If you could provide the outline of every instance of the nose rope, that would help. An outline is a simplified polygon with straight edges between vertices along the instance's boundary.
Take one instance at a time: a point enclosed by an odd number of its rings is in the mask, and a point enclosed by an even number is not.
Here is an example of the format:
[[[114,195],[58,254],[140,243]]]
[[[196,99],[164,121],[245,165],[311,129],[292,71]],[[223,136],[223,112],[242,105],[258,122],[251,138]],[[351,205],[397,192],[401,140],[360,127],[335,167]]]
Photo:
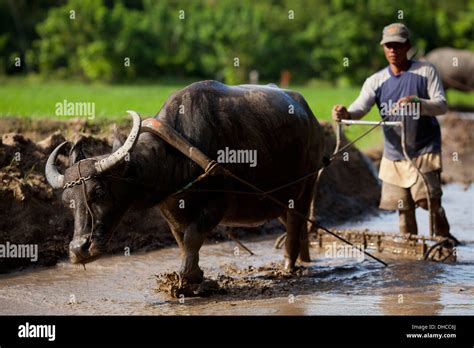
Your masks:
[[[88,237],[89,242],[93,241],[92,240],[92,236],[94,231],[94,216],[88,202],[87,197],[86,189],[85,180],[81,173],[80,168],[81,162],[79,162],[77,167],[78,169],[79,179],[81,180],[82,184],[82,189],[86,207],[89,214],[91,218],[91,231]],[[85,224],[88,223],[86,219]]]

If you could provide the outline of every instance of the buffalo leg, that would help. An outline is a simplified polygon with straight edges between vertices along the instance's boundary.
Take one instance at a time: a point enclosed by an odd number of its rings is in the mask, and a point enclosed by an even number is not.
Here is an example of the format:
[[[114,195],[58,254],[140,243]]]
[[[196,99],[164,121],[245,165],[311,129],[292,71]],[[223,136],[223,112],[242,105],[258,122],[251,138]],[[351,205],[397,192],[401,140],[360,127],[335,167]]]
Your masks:
[[[285,269],[290,271],[294,270],[296,261],[299,254],[301,259],[305,261],[310,259],[309,254],[309,250],[307,228],[307,223],[305,219],[294,211],[297,211],[307,217],[312,195],[312,185],[309,190],[307,186],[301,198],[296,201],[295,210],[291,209],[288,210],[286,219],[287,235],[285,247]]]
[[[308,230],[303,228],[303,229],[300,240],[299,260],[303,262],[310,262],[309,244],[308,239]],[[285,214],[285,215],[278,218],[278,219],[285,227],[288,232],[287,221],[287,214]]]
[[[182,264],[180,271],[180,275],[185,284],[195,284],[203,282],[203,272],[199,266],[199,251],[204,241],[206,235],[214,228],[218,225],[221,220],[223,213],[223,209],[224,203],[220,200],[216,200],[210,203],[206,208],[201,210],[194,221],[187,226],[184,231],[183,246],[184,254]]]
[[[298,216],[291,211],[289,211],[287,217],[287,233],[285,245],[285,269],[289,271],[294,271],[295,265],[300,249],[300,239],[302,230],[302,226],[304,223],[300,216]]]
[[[312,188],[308,191],[311,192],[311,196],[308,198],[309,202],[308,201],[309,208],[308,217],[316,222],[317,216],[317,198],[319,187],[319,179],[322,173],[323,169],[320,169],[318,175],[317,179],[312,182],[311,181],[307,184]],[[317,229],[317,225],[312,223],[308,221],[306,224],[306,229],[303,231],[302,240],[303,241],[300,246],[300,256],[299,254],[300,261],[306,262],[310,262],[309,243],[308,234]]]
[[[184,254],[185,250],[184,249],[184,233],[183,233],[174,227],[171,226],[170,228],[173,235],[174,236],[177,243],[182,254]]]
[[[193,223],[187,227],[184,234],[183,243],[184,252],[181,269],[180,270],[180,276],[186,283],[191,284],[201,283],[203,280],[203,271],[199,267],[199,251],[205,239],[205,235],[198,230],[197,224]]]
[[[302,213],[307,217],[311,219],[316,219],[316,202],[314,198],[317,193],[317,188],[316,181],[308,181],[302,199]],[[309,241],[308,236],[309,232],[313,229],[313,224],[304,220],[300,236],[300,245],[299,260],[303,262],[309,262],[311,261],[309,249]]]
[[[311,260],[309,250],[309,248],[308,231],[306,222],[302,225],[302,230],[300,236],[300,243],[299,260],[302,262],[310,262]]]

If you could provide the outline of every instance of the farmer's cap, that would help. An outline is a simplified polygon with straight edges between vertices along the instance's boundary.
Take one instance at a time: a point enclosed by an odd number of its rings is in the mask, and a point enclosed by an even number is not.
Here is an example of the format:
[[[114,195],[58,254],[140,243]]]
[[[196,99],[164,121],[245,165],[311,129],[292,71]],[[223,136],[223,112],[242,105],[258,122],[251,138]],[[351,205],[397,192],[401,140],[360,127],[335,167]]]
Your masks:
[[[379,45],[382,45],[389,42],[394,42],[405,43],[409,38],[409,31],[407,27],[403,24],[401,23],[394,23],[385,27],[383,31],[383,35],[382,40]]]

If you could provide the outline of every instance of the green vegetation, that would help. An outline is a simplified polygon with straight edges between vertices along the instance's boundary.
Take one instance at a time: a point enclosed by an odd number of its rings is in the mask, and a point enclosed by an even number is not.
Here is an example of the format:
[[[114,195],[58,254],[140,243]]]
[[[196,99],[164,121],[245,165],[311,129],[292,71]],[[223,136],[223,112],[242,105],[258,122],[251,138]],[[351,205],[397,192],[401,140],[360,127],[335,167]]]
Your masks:
[[[283,70],[288,70],[296,84],[305,82],[313,78],[330,81],[339,85],[359,84],[371,73],[385,65],[384,57],[378,51],[382,28],[391,22],[403,22],[411,28],[413,45],[422,53],[443,45],[474,50],[474,0],[398,0],[273,0],[218,0],[50,0],[0,1],[0,72],[9,74],[35,72],[50,77],[77,78],[89,81],[133,81],[137,78],[158,78],[164,75],[186,77],[219,79],[231,84],[247,81],[249,71],[256,68],[263,80],[278,81]],[[22,59],[22,66],[14,66],[15,56]],[[343,66],[344,58],[348,59],[349,66]],[[234,66],[237,57],[239,66]]]
[[[56,116],[56,103],[66,100],[70,102],[94,102],[97,120],[108,118],[112,122],[130,122],[125,110],[131,109],[138,111],[143,118],[154,116],[164,103],[167,97],[177,90],[185,86],[188,82],[183,83],[139,84],[130,85],[122,84],[109,85],[105,84],[89,84],[77,82],[56,81],[40,82],[35,79],[19,79],[4,79],[0,85],[0,96],[0,117],[5,116],[33,117],[44,118],[66,119],[66,116]],[[326,86],[314,87],[291,86],[291,89],[298,91],[304,95],[318,120],[330,120],[332,104],[339,103],[349,105],[358,95],[360,89],[351,87],[335,88]],[[378,129],[357,143],[360,148],[369,147],[381,142],[382,136]],[[362,133],[366,128],[353,126],[346,128],[346,134],[352,139]],[[375,107],[366,118],[377,119],[377,112]]]
[[[0,93],[3,97],[0,101],[0,116],[17,116],[61,118],[55,115],[55,104],[66,100],[70,102],[94,102],[96,106],[96,116],[100,118],[105,117],[116,119],[124,116],[126,109],[134,109],[145,115],[151,116],[155,115],[166,99],[175,91],[184,87],[187,83],[126,84],[88,84],[79,82],[55,81],[32,82],[24,79],[6,79],[0,85]],[[357,96],[360,88],[352,87],[314,87],[292,86],[290,88],[303,94],[318,119],[329,119],[332,106],[336,103],[350,104]],[[372,115],[376,116],[375,109]]]
[[[418,50],[417,57],[441,45],[474,50],[474,0],[331,0],[122,0],[26,0],[0,1],[0,116],[66,118],[56,115],[56,104],[64,102],[94,102],[96,119],[127,123],[125,111],[132,108],[145,116],[154,116],[170,94],[195,80],[214,79],[230,84],[246,83],[251,70],[258,70],[261,82],[279,82],[283,72],[290,77],[290,88],[303,93],[318,119],[329,120],[331,107],[337,103],[348,105],[356,98],[363,80],[387,64],[379,45],[382,28],[392,22],[403,22],[411,29],[413,46]],[[472,105],[471,95],[449,91],[449,103]],[[361,148],[381,142],[381,134],[378,130],[358,143]],[[353,126],[345,130],[351,140],[367,128]],[[375,107],[366,118],[375,120],[379,118]]]
[[[96,117],[101,118],[107,117],[116,120],[125,117],[126,110],[131,109],[139,111],[143,115],[154,116],[170,94],[184,85],[172,85],[147,84],[141,85],[124,85],[88,84],[77,82],[58,81],[37,83],[30,83],[22,79],[4,81],[0,86],[0,115],[6,116],[46,117],[51,118],[64,119],[64,116],[55,116],[56,103],[65,101],[72,102],[86,102],[95,103],[95,109]]]

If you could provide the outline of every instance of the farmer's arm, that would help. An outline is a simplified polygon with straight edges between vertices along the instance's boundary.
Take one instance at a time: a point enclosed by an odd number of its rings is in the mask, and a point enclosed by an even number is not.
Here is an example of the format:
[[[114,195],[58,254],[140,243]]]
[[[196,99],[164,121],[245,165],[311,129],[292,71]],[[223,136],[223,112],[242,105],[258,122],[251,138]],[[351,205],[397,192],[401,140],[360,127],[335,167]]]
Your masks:
[[[447,109],[447,104],[444,89],[440,78],[436,70],[433,66],[430,66],[428,70],[428,91],[429,99],[424,99],[420,98],[421,108],[421,115],[433,116],[440,115],[446,113]]]
[[[357,99],[347,109],[342,105],[335,105],[332,110],[332,115],[333,119],[337,120],[344,119],[351,119],[356,120],[361,118],[367,114],[375,103],[376,99],[375,90],[373,86],[374,80],[370,78],[365,81],[365,82]]]
[[[400,99],[397,103],[402,104],[412,102],[420,102],[420,113],[425,116],[435,116],[444,114],[447,110],[447,104],[444,89],[440,78],[436,70],[433,66],[429,66],[427,70],[427,81],[428,99],[419,98],[416,96],[407,96]]]

